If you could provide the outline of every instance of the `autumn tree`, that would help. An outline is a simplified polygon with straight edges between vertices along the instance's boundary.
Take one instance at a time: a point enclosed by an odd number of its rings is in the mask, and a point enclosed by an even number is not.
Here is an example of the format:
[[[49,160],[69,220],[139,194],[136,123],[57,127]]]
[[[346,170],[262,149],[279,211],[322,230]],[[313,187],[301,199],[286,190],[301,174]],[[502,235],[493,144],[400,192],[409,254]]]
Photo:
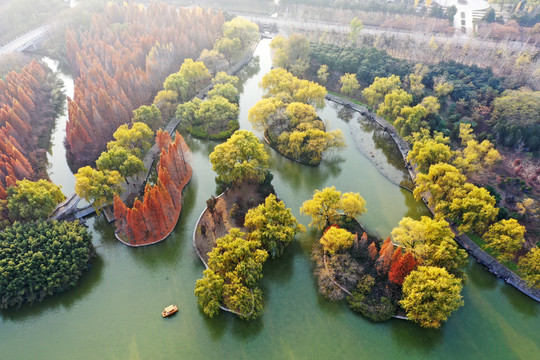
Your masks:
[[[229,21],[223,24],[223,33],[224,37],[232,39],[239,39],[243,51],[248,43],[259,40],[259,29],[258,25],[242,17],[236,17]]]
[[[412,253],[408,252],[398,258],[392,262],[388,276],[390,281],[398,285],[402,285],[404,280],[410,273],[410,272],[416,268],[417,262]]]
[[[413,107],[407,106],[402,107],[400,111],[400,115],[397,116],[394,121],[394,126],[400,135],[404,138],[408,140],[413,133],[419,132],[423,129],[429,129],[429,125],[426,119],[427,113],[427,109],[422,105],[417,105]]]
[[[325,188],[321,191],[315,190],[313,198],[305,201],[300,209],[301,213],[312,217],[312,221],[309,226],[315,225],[318,229],[323,229],[330,225],[335,224],[340,215],[344,215],[351,218],[354,218],[366,212],[366,202],[359,194],[350,192],[344,193],[337,191],[334,186],[329,188]]]
[[[257,287],[257,282],[262,276],[262,267],[269,254],[260,248],[260,242],[245,238],[245,234],[236,228],[232,228],[227,235],[216,240],[216,245],[208,255],[208,268],[204,272],[204,276],[196,282],[195,294],[199,305],[208,316],[213,317],[218,311],[220,304],[233,311],[243,318],[250,319],[257,317],[262,309],[262,293]]]
[[[350,29],[350,33],[348,35],[348,40],[354,45],[355,45],[358,37],[364,26],[362,21],[356,17],[350,21],[349,25]]]
[[[371,85],[363,90],[362,93],[368,104],[370,106],[375,109],[377,109],[380,103],[384,101],[387,94],[389,94],[393,91],[399,89],[401,81],[398,75],[393,75],[389,77],[376,77]]]
[[[220,84],[225,85],[230,84],[234,86],[236,88],[238,88],[239,82],[239,78],[235,76],[229,75],[225,72],[221,71],[216,74],[212,80],[212,84],[216,85]]]
[[[114,132],[113,136],[115,140],[108,143],[106,148],[111,149],[115,147],[122,147],[132,154],[139,158],[143,157],[145,153],[149,150],[153,143],[154,133],[146,123],[137,122],[132,124],[130,129],[127,124],[122,125]]]
[[[203,62],[213,75],[217,73],[217,68],[221,62],[225,59],[224,55],[217,50],[212,50],[204,49],[198,59],[199,61]]]
[[[122,177],[127,178],[142,172],[146,170],[141,159],[136,156],[131,154],[127,149],[117,146],[113,146],[110,150],[103,152],[96,162],[96,166],[98,170],[103,171],[107,170],[110,171],[116,170],[120,173]]]
[[[454,239],[454,235],[448,223],[443,219],[432,219],[428,217],[422,216],[420,220],[414,220],[406,216],[400,221],[398,226],[392,230],[392,237],[393,241],[414,254],[414,257],[420,265],[442,267],[453,274],[461,276],[460,268],[466,265],[467,261],[467,254],[465,250],[460,248]]]
[[[460,295],[462,288],[461,279],[457,278],[450,274],[443,268],[428,266],[419,266],[416,270],[412,271],[403,282],[403,298],[399,303],[406,311],[408,318],[418,323],[423,327],[434,328],[439,328],[443,321],[447,320],[449,316],[463,304],[462,296]]]
[[[112,203],[115,195],[120,194],[122,190],[122,184],[124,180],[120,173],[115,170],[111,171],[107,170],[103,171],[93,169],[88,166],[79,169],[75,176],[76,180],[75,191],[80,197],[91,203],[97,211],[104,205]]]
[[[231,82],[226,84],[218,84],[214,85],[212,89],[207,94],[207,98],[210,99],[216,96],[220,96],[226,99],[231,103],[238,104],[239,100],[239,94],[237,89]]]
[[[497,200],[484,188],[478,187],[467,182],[462,188],[458,190],[448,207],[447,215],[455,221],[461,222],[458,228],[461,232],[475,232],[482,235],[487,229],[490,224],[494,222],[498,214],[499,210],[495,205]]]
[[[65,200],[65,197],[58,186],[46,180],[42,179],[36,182],[25,180],[17,181],[16,186],[9,187],[7,191],[7,207],[9,211],[9,216],[12,220],[23,221],[29,221],[41,219],[46,219],[54,210],[58,204]]]
[[[413,136],[413,145],[411,150],[407,156],[407,160],[412,164],[417,166],[418,172],[427,173],[432,165],[440,163],[448,163],[454,154],[449,145],[450,140],[441,133],[435,133],[433,138],[429,135],[429,131],[425,130],[424,136]]]
[[[216,42],[215,48],[218,52],[222,54],[231,67],[231,62],[234,57],[239,53],[242,47],[241,41],[238,38],[232,39],[225,37]]]
[[[161,112],[158,107],[154,104],[150,106],[144,105],[133,111],[133,115],[132,122],[133,124],[137,122],[145,123],[148,127],[154,131],[156,131],[159,127],[162,122]]]
[[[309,48],[309,42],[305,36],[300,34],[293,34],[286,38],[280,35],[276,36],[272,41],[270,45],[273,52],[272,57],[274,67],[283,68],[290,72],[296,76],[303,76],[309,67],[309,57],[310,53]]]
[[[342,86],[340,91],[345,95],[351,97],[353,97],[356,92],[360,89],[360,86],[356,77],[356,74],[351,74],[347,73],[342,76],[341,77],[339,81]]]
[[[333,255],[337,252],[349,249],[352,247],[354,240],[353,234],[345,229],[334,226],[330,226],[324,233],[320,240],[321,245],[323,246],[324,251],[332,255]]]
[[[252,132],[244,130],[238,130],[224,143],[217,145],[214,150],[210,155],[210,161],[212,164],[212,168],[218,175],[217,179],[225,183],[233,183],[240,182],[246,179],[261,181],[265,178],[267,171],[269,157],[263,146],[258,139]]]
[[[524,242],[525,227],[519,224],[517,220],[513,219],[504,220],[504,219],[491,225],[488,230],[483,236],[484,241],[487,243],[487,248],[495,250],[497,254],[497,258],[501,261],[509,261],[519,249],[523,246]]]
[[[429,192],[431,196],[429,198],[429,206],[434,208],[438,211],[442,211],[447,208],[454,197],[456,192],[462,188],[465,183],[466,178],[458,168],[446,163],[438,163],[431,166],[427,174],[418,174],[415,180],[417,186],[413,192],[414,196],[419,201],[425,193]]]
[[[490,141],[485,140],[480,143],[474,138],[470,124],[460,123],[460,137],[465,148],[461,151],[458,152],[458,155],[454,161],[455,165],[467,173],[477,172],[489,168],[501,160],[501,156]]]
[[[377,115],[385,117],[392,123],[401,115],[404,116],[411,115],[409,114],[402,114],[402,109],[412,103],[412,95],[408,94],[405,90],[401,89],[396,89],[386,95],[385,95],[383,103],[380,104],[377,110]],[[420,108],[416,111],[416,112],[420,111]]]
[[[153,103],[160,111],[164,119],[170,119],[174,115],[175,109],[175,105],[178,99],[178,92],[171,90],[162,90],[158,92],[153,101]]]
[[[523,277],[531,287],[540,288],[540,247],[534,247],[524,256],[520,260],[518,264],[519,271],[523,274]]]
[[[260,242],[262,246],[269,254],[273,258],[280,257],[286,247],[293,241],[295,235],[299,233],[306,232],[304,226],[298,223],[296,219],[292,214],[290,209],[286,208],[283,202],[277,200],[275,194],[271,194],[265,199],[265,203],[249,210],[246,215],[244,225],[249,233],[249,237]]]
[[[324,64],[320,66],[317,72],[317,78],[319,83],[324,86],[327,82],[329,74],[328,73],[328,65]]]

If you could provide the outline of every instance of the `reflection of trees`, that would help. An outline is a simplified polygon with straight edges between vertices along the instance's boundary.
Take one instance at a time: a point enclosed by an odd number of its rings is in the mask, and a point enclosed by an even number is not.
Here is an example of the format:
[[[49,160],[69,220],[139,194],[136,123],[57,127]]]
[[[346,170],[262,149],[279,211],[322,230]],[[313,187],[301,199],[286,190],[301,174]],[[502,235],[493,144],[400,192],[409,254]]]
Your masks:
[[[414,219],[420,220],[421,216],[425,216],[432,217],[432,215],[429,211],[425,204],[421,201],[416,201],[412,193],[406,189],[400,188],[400,192],[404,195],[405,200],[405,204],[408,210],[404,217],[410,217]]]
[[[248,63],[248,64],[243,67],[236,75],[239,79],[238,90],[241,95],[244,89],[244,85],[246,81],[258,73],[260,69],[260,60],[259,56],[254,56]]]
[[[363,131],[367,133],[376,131],[376,130],[381,127],[375,122],[363,116],[359,116],[358,119],[358,123]]]
[[[343,106],[339,106],[337,109],[337,114],[338,118],[342,119],[345,123],[349,123],[353,118],[355,114],[355,111],[349,108]]]

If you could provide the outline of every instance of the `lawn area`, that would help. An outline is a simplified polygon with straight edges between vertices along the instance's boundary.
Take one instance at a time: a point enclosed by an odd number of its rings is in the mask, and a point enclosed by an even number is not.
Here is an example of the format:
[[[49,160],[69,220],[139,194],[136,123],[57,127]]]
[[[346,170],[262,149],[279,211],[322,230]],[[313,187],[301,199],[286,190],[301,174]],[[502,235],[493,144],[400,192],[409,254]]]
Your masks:
[[[496,258],[495,252],[492,249],[486,248],[486,243],[479,235],[472,233],[465,234],[486,252],[493,257]],[[508,268],[508,269],[521,276],[518,269],[517,264],[512,261],[505,261],[500,263],[502,264],[502,265]]]

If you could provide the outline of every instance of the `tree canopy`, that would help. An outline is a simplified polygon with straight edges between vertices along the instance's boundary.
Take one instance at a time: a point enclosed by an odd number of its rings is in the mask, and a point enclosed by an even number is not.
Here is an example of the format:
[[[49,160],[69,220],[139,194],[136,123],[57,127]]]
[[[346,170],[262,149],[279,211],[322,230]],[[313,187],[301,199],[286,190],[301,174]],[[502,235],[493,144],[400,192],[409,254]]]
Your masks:
[[[443,268],[428,266],[420,266],[408,275],[403,284],[403,299],[398,303],[406,310],[408,318],[419,323],[422,327],[437,328],[441,326],[442,322],[447,320],[451,313],[458,309],[464,303],[460,294],[462,288],[461,279],[457,278],[450,274]]]
[[[113,202],[114,196],[121,193],[123,189],[122,184],[124,180],[121,174],[115,170],[111,171],[107,170],[101,171],[87,166],[79,169],[75,176],[76,180],[75,191],[80,197],[92,203],[97,212],[104,204],[110,204]]]
[[[130,129],[127,124],[121,125],[113,134],[115,141],[112,141],[107,144],[107,149],[111,149],[115,147],[121,147],[125,149],[130,153],[142,159],[145,153],[149,150],[153,143],[154,134],[147,124],[138,122],[132,124]]]
[[[524,243],[525,227],[519,224],[516,219],[510,219],[506,220],[504,219],[491,225],[488,230],[483,236],[483,238],[487,244],[487,248],[494,249],[497,253],[497,258],[501,261],[510,260],[518,250],[520,250]]]
[[[346,250],[352,247],[354,238],[353,234],[345,229],[340,228],[336,226],[330,226],[324,233],[320,240],[320,242],[323,247],[324,251],[325,251],[332,255],[339,251]]]
[[[325,188],[321,191],[315,190],[313,198],[305,201],[300,209],[300,213],[313,217],[310,226],[315,225],[318,229],[323,229],[330,225],[335,224],[341,214],[353,218],[363,214],[367,211],[365,200],[357,193],[348,192],[343,194],[333,186],[329,188]]]
[[[535,247],[519,260],[518,267],[524,278],[530,286],[540,288],[540,247]]]
[[[273,52],[272,58],[274,67],[279,68],[283,68],[290,72],[296,76],[304,76],[309,66],[309,54],[310,56],[309,42],[305,36],[300,34],[293,34],[286,38],[280,35],[276,36],[272,41],[270,45]]]
[[[140,122],[145,123],[148,127],[154,131],[158,129],[162,122],[161,112],[159,108],[154,104],[148,106],[144,105],[133,111],[132,123]]]
[[[127,149],[119,146],[116,146],[105,152],[103,152],[96,162],[96,166],[98,170],[103,171],[107,170],[111,171],[115,170],[119,172],[122,177],[127,178],[142,172],[146,170],[141,159],[136,156],[131,154]]]
[[[224,143],[217,145],[214,150],[210,155],[210,161],[212,164],[212,168],[218,175],[217,180],[226,183],[233,183],[248,179],[260,181],[264,180],[267,172],[268,162],[269,157],[260,141],[252,132],[245,130],[238,130]]]
[[[250,42],[258,40],[259,36],[259,29],[258,25],[242,17],[236,17],[231,20],[224,23],[223,28],[223,33],[224,37],[232,39],[232,40],[237,39],[240,41],[242,50],[245,49],[246,45]]]
[[[7,191],[7,207],[9,211],[9,217],[15,221],[26,221],[42,219],[46,219],[54,210],[58,204],[65,200],[65,197],[58,186],[46,180],[42,179],[36,182],[25,180],[17,181],[16,186],[9,187]]]
[[[269,254],[273,258],[280,256],[285,248],[293,241],[295,235],[299,233],[306,232],[304,226],[298,223],[296,219],[292,214],[290,209],[286,208],[283,202],[277,200],[275,194],[271,194],[265,199],[265,203],[249,210],[246,215],[244,225],[249,233],[249,237],[260,242],[262,246]]]

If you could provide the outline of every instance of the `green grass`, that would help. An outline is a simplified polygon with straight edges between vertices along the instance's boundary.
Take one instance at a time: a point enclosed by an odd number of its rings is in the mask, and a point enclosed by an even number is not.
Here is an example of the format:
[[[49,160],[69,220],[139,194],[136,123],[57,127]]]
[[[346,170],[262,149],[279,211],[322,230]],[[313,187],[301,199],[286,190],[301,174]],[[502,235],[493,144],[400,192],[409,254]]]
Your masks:
[[[487,248],[486,247],[487,243],[478,235],[473,233],[466,233],[467,236],[483,250],[493,257],[497,259],[496,253],[493,249]],[[518,269],[517,264],[511,261],[502,261],[504,262],[499,261],[501,264],[517,274],[520,275]]]
[[[358,105],[367,107],[368,108],[369,108],[368,105],[358,100],[350,98],[340,93],[339,93],[332,91],[328,91],[328,93],[332,94],[332,95],[346,99]]]

